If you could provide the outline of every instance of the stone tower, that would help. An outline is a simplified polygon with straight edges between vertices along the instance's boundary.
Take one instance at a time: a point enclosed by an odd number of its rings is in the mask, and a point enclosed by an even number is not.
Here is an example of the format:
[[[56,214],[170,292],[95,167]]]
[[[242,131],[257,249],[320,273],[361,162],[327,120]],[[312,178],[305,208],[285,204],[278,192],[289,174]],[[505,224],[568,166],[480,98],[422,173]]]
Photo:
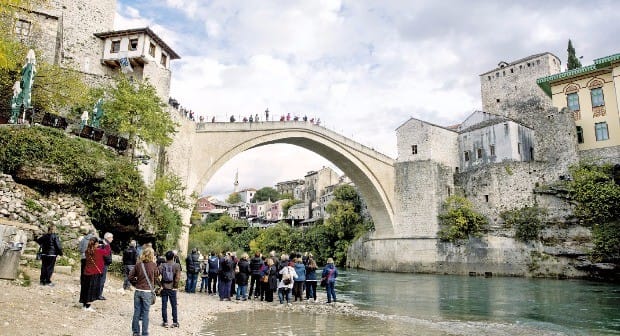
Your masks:
[[[551,107],[551,101],[537,85],[536,80],[542,77],[554,74],[559,73],[561,69],[561,62],[558,57],[548,52],[544,52],[526,57],[510,63],[501,61],[496,68],[480,75],[482,105],[483,111],[508,117],[518,119],[518,116],[508,107],[514,104],[533,97],[539,97],[541,102],[548,103]]]

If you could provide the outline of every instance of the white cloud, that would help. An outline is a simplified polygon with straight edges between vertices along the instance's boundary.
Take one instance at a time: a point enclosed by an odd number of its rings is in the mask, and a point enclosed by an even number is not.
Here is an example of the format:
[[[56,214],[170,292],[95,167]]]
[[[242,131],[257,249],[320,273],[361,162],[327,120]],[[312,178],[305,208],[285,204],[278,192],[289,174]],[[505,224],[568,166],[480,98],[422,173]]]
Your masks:
[[[584,61],[618,52],[615,38],[620,32],[620,26],[612,24],[620,19],[613,2],[601,1],[597,6],[574,0],[528,1],[501,3],[493,1],[462,2],[458,1],[338,1],[328,0],[276,1],[240,1],[156,0],[146,3],[121,0],[116,25],[150,26],[183,57],[173,63],[172,96],[200,115],[226,120],[232,114],[238,117],[262,112],[268,106],[274,118],[287,113],[320,117],[324,125],[392,157],[396,156],[394,129],[412,116],[443,125],[454,124],[480,106],[480,86],[478,75],[492,68],[500,61],[512,61],[535,53],[550,51],[564,60],[567,40],[571,37]],[[276,151],[288,154],[277,158],[277,168],[264,171],[245,166],[243,162],[258,162],[263,167],[274,165],[261,154],[270,148],[253,149],[233,159],[211,180],[208,189],[231,189],[233,172],[238,167],[246,187],[261,187],[282,180],[300,177],[308,170],[316,169],[326,162],[310,154],[302,160],[290,160],[299,150],[284,146]],[[308,162],[307,166],[300,168],[299,162]]]

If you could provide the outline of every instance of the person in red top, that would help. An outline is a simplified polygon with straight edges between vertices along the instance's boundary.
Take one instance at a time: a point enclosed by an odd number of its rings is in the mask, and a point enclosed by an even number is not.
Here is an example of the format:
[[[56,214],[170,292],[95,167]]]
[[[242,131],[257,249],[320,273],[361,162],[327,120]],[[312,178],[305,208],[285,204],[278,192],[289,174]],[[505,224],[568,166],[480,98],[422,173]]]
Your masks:
[[[104,267],[104,256],[111,254],[111,249],[109,244],[100,244],[98,237],[91,237],[88,243],[88,246],[85,253],[86,257],[84,272],[84,280],[81,284],[80,297],[79,302],[83,304],[83,309],[86,311],[93,312],[96,310],[91,305],[92,302],[98,299],[101,279]]]

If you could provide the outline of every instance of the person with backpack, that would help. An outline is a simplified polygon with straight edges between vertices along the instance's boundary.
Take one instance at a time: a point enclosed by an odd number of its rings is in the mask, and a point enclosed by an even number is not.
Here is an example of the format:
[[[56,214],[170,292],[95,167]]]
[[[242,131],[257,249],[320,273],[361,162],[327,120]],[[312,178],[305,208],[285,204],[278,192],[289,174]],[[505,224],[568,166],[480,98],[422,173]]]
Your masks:
[[[215,295],[217,292],[217,281],[220,263],[219,264],[219,259],[214,251],[212,251],[208,259],[208,280],[207,287],[209,295]]]
[[[200,271],[200,262],[199,260],[200,256],[198,252],[197,248],[193,248],[190,255],[187,256],[186,261],[186,268],[187,278],[185,290],[188,293],[195,293],[197,282],[197,278]]]
[[[181,268],[179,264],[174,261],[174,251],[168,251],[165,255],[166,262],[161,264],[159,267],[159,271],[161,278],[159,281],[161,289],[162,307],[162,317],[163,321],[162,326],[167,328],[170,327],[174,328],[179,326],[177,308],[177,292],[181,276]],[[168,325],[167,310],[167,301],[170,300],[172,315],[172,324]]]
[[[131,240],[128,247],[123,251],[122,262],[123,260],[123,274],[124,276],[123,289],[126,290],[130,289],[131,285],[128,276],[132,269],[134,268],[137,261],[138,253],[136,246],[137,244],[135,240]]]
[[[200,288],[199,292],[208,292],[208,283],[209,271],[208,260],[204,260],[202,261],[201,262],[201,281]]]

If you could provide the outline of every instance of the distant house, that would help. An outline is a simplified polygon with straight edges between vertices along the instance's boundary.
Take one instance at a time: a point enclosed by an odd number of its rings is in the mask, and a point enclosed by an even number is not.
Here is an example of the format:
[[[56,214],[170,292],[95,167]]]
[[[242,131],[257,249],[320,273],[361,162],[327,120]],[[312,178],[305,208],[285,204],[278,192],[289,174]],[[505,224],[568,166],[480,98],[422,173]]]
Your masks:
[[[207,197],[202,197],[197,200],[196,205],[196,210],[201,216],[201,220],[205,220],[210,214],[223,214],[228,212],[230,205],[224,202],[222,202],[211,196],[205,196]]]

